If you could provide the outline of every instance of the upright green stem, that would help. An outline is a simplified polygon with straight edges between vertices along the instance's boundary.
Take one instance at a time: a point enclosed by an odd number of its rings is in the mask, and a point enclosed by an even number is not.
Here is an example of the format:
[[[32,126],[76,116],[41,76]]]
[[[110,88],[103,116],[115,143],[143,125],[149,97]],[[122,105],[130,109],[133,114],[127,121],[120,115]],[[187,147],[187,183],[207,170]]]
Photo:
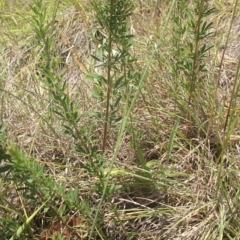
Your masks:
[[[112,17],[114,16],[112,16],[114,4],[114,0],[111,0],[110,16],[109,29],[109,33],[108,37],[109,41],[108,48],[108,60],[107,79],[107,99],[105,115],[104,132],[103,139],[102,152],[105,152],[105,150],[107,138],[108,120],[109,116],[110,100],[112,88],[111,68],[112,60]]]
[[[189,106],[190,106],[194,92],[196,89],[196,84],[198,79],[199,69],[199,57],[198,53],[199,49],[199,44],[200,38],[199,36],[200,32],[200,28],[203,11],[204,3],[205,0],[202,0],[198,14],[198,19],[195,28],[194,32],[195,44],[195,48],[194,57],[192,65],[192,75],[191,77],[189,101],[188,102]],[[189,121],[191,120],[190,117],[192,117],[188,114],[189,115],[188,119]],[[196,103],[198,102],[197,100]],[[199,87],[199,84],[198,85]]]

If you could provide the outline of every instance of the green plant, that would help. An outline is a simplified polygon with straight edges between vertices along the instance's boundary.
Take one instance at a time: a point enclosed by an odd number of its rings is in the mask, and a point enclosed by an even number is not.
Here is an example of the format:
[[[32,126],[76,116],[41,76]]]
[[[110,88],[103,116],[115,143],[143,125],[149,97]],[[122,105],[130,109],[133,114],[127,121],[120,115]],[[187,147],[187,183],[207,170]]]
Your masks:
[[[212,81],[212,88],[209,88],[210,85],[208,81],[207,64],[207,58],[212,47],[209,40],[213,34],[213,23],[208,21],[209,17],[214,11],[214,9],[209,7],[205,0],[193,1],[192,4],[186,1],[177,1],[173,18],[174,23],[173,40],[173,51],[174,61],[172,65],[173,86],[171,86],[171,90],[176,103],[179,107],[186,115],[184,115],[190,124],[200,126],[202,121],[206,121],[206,117],[210,114],[209,112],[208,104],[212,101],[210,97],[214,88],[214,81]],[[202,126],[202,132],[206,131],[206,126]],[[208,82],[208,88],[205,87]]]
[[[141,0],[122,6],[128,1],[93,0],[90,5],[88,0],[61,1],[29,0],[23,3],[3,1],[1,19],[1,31],[2,35],[0,61],[2,65],[1,77],[1,120],[8,131],[0,124],[0,239],[38,239],[44,236],[55,239],[75,238],[75,232],[79,239],[186,239],[239,239],[239,138],[239,87],[238,20],[236,13],[240,6],[238,0],[234,0],[235,5],[223,1]],[[75,56],[81,56],[85,68],[76,63]],[[217,100],[216,96],[219,89],[223,92],[223,100]],[[120,15],[128,8],[130,13],[125,20]],[[46,236],[59,225],[58,233]],[[114,21],[114,28],[109,28]]]
[[[224,181],[221,176],[223,171],[224,158],[225,154],[226,153],[228,148],[228,144],[230,141],[230,136],[235,133],[235,129],[237,129],[237,127],[239,116],[239,111],[237,107],[238,103],[238,94],[240,87],[239,81],[238,81],[240,66],[240,60],[239,58],[237,65],[235,76],[233,83],[233,87],[231,92],[230,101],[229,105],[227,109],[227,114],[226,114],[224,123],[223,128],[224,135],[220,137],[221,152],[220,153],[218,157],[217,162],[219,163],[219,167],[217,183],[217,187],[218,189],[217,194],[224,192],[225,192]],[[229,41],[230,32],[233,24],[233,20],[235,16],[237,8],[237,2],[236,0],[234,7],[231,18],[231,21],[229,27],[225,44],[225,46],[227,46]],[[220,69],[218,74],[217,85],[218,87],[220,84],[220,77],[221,73],[220,71],[223,63],[223,59],[225,54],[225,49],[224,49],[221,60],[220,65]],[[231,209],[228,197],[226,193],[222,195],[224,195],[228,203],[230,209]]]
[[[10,157],[7,153],[7,148],[6,150],[7,144],[7,139],[5,131],[6,131],[5,127],[4,127],[3,123],[0,122],[0,162],[7,159],[10,159]]]
[[[67,80],[64,71],[59,71],[60,67],[60,63],[58,56],[52,57],[54,54],[54,31],[52,31],[55,14],[52,17],[51,21],[48,20],[47,11],[47,5],[44,5],[42,0],[34,0],[34,4],[31,8],[34,14],[33,21],[32,20],[33,29],[37,37],[37,44],[42,50],[39,57],[41,61],[37,70],[38,72],[38,79],[48,90],[49,101],[51,102],[51,107],[49,111],[53,119],[55,113],[60,117],[65,134],[69,135],[75,139],[75,148],[77,152],[88,158],[88,161],[81,166],[86,169],[90,175],[98,176],[100,183],[96,185],[100,191],[101,186],[103,187],[104,176],[102,172],[104,165],[103,157],[98,154],[98,147],[93,143],[92,147],[89,143],[91,138],[91,126],[81,123],[82,117],[78,110],[80,107],[77,102],[68,92]]]
[[[77,188],[72,188],[67,191],[65,186],[55,180],[44,170],[45,166],[35,161],[35,158],[27,156],[20,148],[6,139],[4,127],[1,125],[0,135],[1,153],[0,157],[1,166],[0,168],[2,189],[0,197],[0,210],[4,218],[0,219],[1,232],[0,236],[3,237],[14,239],[18,238],[25,239],[24,236],[27,238],[33,238],[33,234],[31,230],[31,226],[33,219],[45,205],[44,210],[42,214],[48,214],[52,217],[56,217],[60,219],[68,210],[79,208],[83,211],[77,199]],[[10,189],[16,189],[17,193],[20,197],[23,209],[19,210],[19,206],[17,206],[7,199],[11,193]],[[25,204],[28,212],[34,210],[30,217],[25,211]],[[59,205],[62,200],[61,207],[56,207],[57,203]],[[39,206],[46,200],[46,201],[40,208]],[[4,191],[5,185],[8,190]],[[91,212],[87,211],[89,217],[90,213]],[[33,208],[39,208],[36,210]]]
[[[102,148],[102,152],[105,152],[108,134],[108,128],[113,126],[122,119],[123,110],[121,106],[122,101],[128,104],[132,100],[130,96],[134,93],[135,87],[139,78],[139,73],[134,70],[134,62],[137,60],[132,56],[131,51],[133,37],[130,33],[129,28],[129,19],[133,6],[130,0],[119,0],[115,1],[111,0],[105,1],[97,1],[93,0],[92,5],[96,13],[96,18],[100,26],[100,28],[97,33],[101,37],[97,37],[92,38],[98,43],[98,48],[95,55],[92,55],[101,71],[97,71],[89,76],[94,84],[94,90],[93,95],[102,103],[105,110],[105,114],[99,113],[98,115],[103,116],[104,128]],[[126,101],[128,98],[128,103]]]
[[[111,127],[122,118],[123,108],[120,112],[120,102],[124,102],[129,107],[139,76],[138,72],[133,71],[133,64],[135,60],[130,53],[133,36],[129,35],[128,18],[131,13],[132,6],[129,0],[123,3],[122,1],[115,2],[113,1],[100,6],[93,2],[92,4],[96,12],[97,19],[101,27],[101,31],[106,32],[108,39],[99,39],[97,43],[101,45],[100,50],[94,58],[97,62],[101,62],[102,75],[95,73],[88,76],[97,81],[94,85],[95,91],[95,95],[100,102],[105,102],[104,131],[102,153],[104,152],[106,146],[108,123]],[[78,111],[79,107],[67,92],[67,83],[64,79],[64,73],[58,74],[59,62],[56,57],[52,58],[54,34],[50,31],[54,17],[49,21],[47,15],[47,6],[40,0],[35,0],[34,4],[31,8],[34,14],[32,23],[34,31],[37,37],[37,44],[42,50],[39,57],[41,59],[38,70],[38,79],[48,89],[49,95],[49,101],[52,102],[50,110],[58,115],[63,122],[64,132],[74,138],[77,151],[84,154],[87,158],[87,162],[84,162],[81,166],[86,169],[91,176],[97,177],[99,181],[95,184],[99,192],[102,193],[102,200],[111,196],[114,191],[114,184],[108,183],[109,175],[105,173],[104,169],[106,164],[105,155],[98,153],[98,147],[94,145],[90,148],[89,143],[91,136],[91,127],[83,125],[79,126],[81,118]],[[99,219],[97,214],[95,219]],[[97,114],[102,116],[102,113]],[[108,14],[111,15],[109,19]]]
[[[65,133],[71,135],[76,141],[77,150],[88,155],[89,151],[86,141],[89,136],[89,129],[83,126],[79,127],[80,117],[78,111],[78,107],[77,103],[73,101],[67,92],[67,85],[66,78],[64,81],[64,72],[59,72],[59,56],[53,57],[52,56],[54,53],[54,48],[53,44],[54,38],[53,23],[55,19],[55,15],[59,2],[56,2],[55,11],[53,15],[51,20],[48,19],[47,12],[47,5],[43,4],[43,0],[34,0],[31,8],[33,12],[33,18],[32,23],[33,29],[37,37],[37,43],[39,47],[43,49],[40,53],[40,60],[39,66],[37,70],[39,75],[38,80],[46,86],[49,92],[49,99],[50,101],[54,100],[55,105],[50,109],[62,118],[63,122],[63,128],[65,129]]]
[[[6,176],[4,179],[5,182],[13,182],[17,186],[16,191],[25,199],[26,203],[32,206],[32,208],[38,208],[38,210],[33,213],[32,216],[26,219],[23,213],[15,208],[10,202],[5,199],[1,199],[2,204],[7,204],[8,208],[3,208],[7,215],[13,212],[17,213],[20,219],[22,220],[23,226],[17,230],[16,234],[19,235],[27,229],[30,230],[30,223],[35,215],[45,206],[45,212],[51,212],[57,217],[61,219],[62,216],[66,210],[76,207],[79,205],[77,198],[76,189],[71,189],[66,192],[65,187],[58,183],[54,181],[52,177],[47,175],[44,171],[44,166],[39,164],[35,162],[33,158],[27,157],[17,146],[13,144],[7,148],[7,155],[11,157],[6,161],[4,166],[0,168],[0,172],[6,172]],[[56,206],[57,199],[64,199],[65,204],[62,204],[62,207],[58,209]],[[37,207],[43,203],[43,202],[46,202],[39,208]],[[5,227],[3,230],[6,231]]]

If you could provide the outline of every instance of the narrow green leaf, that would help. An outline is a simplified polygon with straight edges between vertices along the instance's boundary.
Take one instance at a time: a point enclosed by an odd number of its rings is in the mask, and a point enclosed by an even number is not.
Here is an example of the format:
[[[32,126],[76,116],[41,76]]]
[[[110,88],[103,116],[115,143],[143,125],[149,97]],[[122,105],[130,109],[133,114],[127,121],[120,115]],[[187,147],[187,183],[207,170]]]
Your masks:
[[[12,168],[9,166],[5,166],[0,168],[0,173],[2,173],[10,170]]]
[[[141,165],[144,170],[150,171],[149,167],[147,167],[147,163],[145,159],[142,151],[140,147],[138,145],[136,151],[137,149],[137,156],[139,161]]]
[[[91,55],[92,58],[97,61],[102,62],[100,61],[102,60],[97,57],[93,55]]]

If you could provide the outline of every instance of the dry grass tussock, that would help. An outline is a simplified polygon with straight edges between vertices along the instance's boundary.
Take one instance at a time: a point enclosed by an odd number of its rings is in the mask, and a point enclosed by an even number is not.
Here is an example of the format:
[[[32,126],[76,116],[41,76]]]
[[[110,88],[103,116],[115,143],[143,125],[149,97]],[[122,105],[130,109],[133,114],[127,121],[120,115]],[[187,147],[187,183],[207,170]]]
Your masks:
[[[129,30],[135,37],[130,51],[137,59],[134,68],[142,74],[149,65],[148,70],[122,136],[120,146],[115,157],[114,150],[121,124],[116,124],[109,131],[104,157],[99,149],[97,156],[104,162],[92,160],[90,165],[89,155],[76,150],[77,139],[63,132],[64,119],[56,113],[55,103],[48,88],[41,79],[44,48],[36,43],[36,37],[30,22],[32,15],[28,5],[15,5],[15,1],[0,3],[1,36],[0,45],[0,68],[1,120],[6,129],[6,148],[9,155],[16,144],[21,153],[21,164],[26,170],[27,177],[19,170],[19,175],[13,175],[13,181],[7,177],[14,173],[1,172],[0,205],[0,229],[5,229],[0,235],[0,239],[9,239],[39,208],[39,211],[22,233],[20,239],[90,239],[90,233],[93,239],[154,239],[161,240],[240,239],[239,217],[239,177],[240,171],[239,120],[239,81],[238,72],[240,51],[239,38],[239,3],[228,34],[236,1],[210,1],[208,8],[214,7],[216,11],[209,16],[207,21],[213,23],[213,34],[204,40],[204,44],[213,46],[206,54],[204,60],[206,71],[198,74],[205,77],[200,83],[191,103],[189,104],[189,93],[187,89],[188,73],[182,69],[175,73],[173,67],[178,65],[179,58],[176,51],[176,39],[186,49],[180,53],[189,57],[191,33],[186,31],[183,35],[176,35],[173,17],[177,12],[173,1],[134,1],[133,12],[129,21]],[[55,20],[52,26],[54,44],[51,45],[51,58],[59,62],[53,68],[53,74],[64,73],[61,80],[67,82],[65,92],[76,105],[80,117],[76,128],[86,127],[92,131],[86,137],[86,145],[90,148],[97,145],[101,149],[104,127],[102,118],[95,118],[96,108],[101,113],[105,112],[104,104],[92,96],[95,84],[86,76],[95,71],[102,73],[102,67],[96,68],[96,60],[90,56],[96,54],[99,48],[98,44],[94,39],[99,30],[99,24],[95,19],[95,13],[87,1],[62,1],[58,6]],[[94,166],[106,174],[111,166],[111,160],[114,156],[114,163],[108,184],[114,187],[114,191],[105,197],[98,208],[103,193],[101,188],[106,180]],[[24,191],[26,182],[33,184],[36,180],[35,192]],[[44,168],[41,176],[29,172],[37,166]],[[7,157],[1,160],[1,167],[7,166]],[[190,10],[195,1],[187,1]],[[96,213],[98,216],[94,228],[92,228]],[[126,103],[121,102],[119,110],[123,109]],[[18,176],[23,182],[18,183],[14,177]],[[39,207],[49,199],[43,210]],[[75,199],[71,194],[71,189],[75,189]],[[234,104],[230,105],[234,90]]]

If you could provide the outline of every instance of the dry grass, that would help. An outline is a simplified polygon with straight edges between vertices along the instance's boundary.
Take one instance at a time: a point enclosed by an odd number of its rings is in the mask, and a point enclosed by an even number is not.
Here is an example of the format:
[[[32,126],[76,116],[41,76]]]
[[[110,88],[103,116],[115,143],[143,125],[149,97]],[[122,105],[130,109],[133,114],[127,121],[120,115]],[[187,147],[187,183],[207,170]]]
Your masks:
[[[169,90],[174,84],[171,77],[172,52],[171,35],[172,23],[166,21],[170,5],[167,1],[161,1],[158,6],[154,0],[144,1],[138,0],[135,4],[134,12],[131,18],[131,30],[135,36],[133,51],[138,60],[138,70],[142,71],[151,61],[151,65],[131,116],[132,125],[137,134],[137,141],[141,147],[151,173],[151,180],[147,179],[146,173],[141,167],[135,150],[129,146],[133,138],[127,129],[124,133],[110,180],[116,187],[115,195],[104,201],[100,211],[101,222],[95,228],[95,239],[158,239],[158,240],[240,239],[238,202],[239,204],[239,180],[240,158],[238,138],[239,132],[238,121],[234,123],[234,128],[229,130],[230,140],[226,145],[223,138],[219,140],[224,125],[233,82],[236,75],[239,56],[239,17],[235,17],[223,60],[219,87],[220,101],[214,98],[215,88],[213,83],[218,75],[218,67],[221,61],[226,35],[235,1],[212,1],[211,5],[217,9],[212,18],[215,35],[208,40],[214,45],[207,58],[208,78],[203,86],[213,94],[207,94],[201,103],[205,112],[196,117],[201,121],[213,120],[208,137],[201,134],[201,125],[190,125],[183,110],[177,106],[176,99],[183,99],[187,93],[180,91],[177,96]],[[62,134],[62,123],[60,118],[49,111],[52,101],[48,96],[48,90],[37,80],[37,71],[40,60],[37,56],[43,50],[34,45],[34,35],[28,22],[30,18],[29,10],[27,4],[18,6],[11,2],[2,7],[3,14],[0,19],[2,26],[1,31],[2,39],[0,43],[1,81],[1,120],[6,127],[8,143],[13,142],[28,156],[33,156],[34,161],[44,166],[44,172],[67,190],[76,188],[81,204],[65,211],[65,223],[42,212],[32,221],[33,239],[87,239],[101,195],[95,186],[99,179],[80,168],[87,158],[74,150],[75,139]],[[57,13],[57,20],[54,25],[56,32],[54,48],[54,57],[60,57],[59,71],[65,70],[69,94],[80,106],[79,111],[82,115],[79,125],[88,124],[93,130],[93,138],[100,146],[103,131],[101,122],[90,120],[88,113],[96,108],[97,101],[91,97],[92,84],[86,79],[85,74],[94,68],[94,60],[89,56],[95,52],[95,44],[89,36],[93,33],[96,26],[93,12],[87,2],[73,1],[73,5],[66,1],[60,7]],[[20,211],[26,219],[38,206],[39,202],[35,204],[23,196],[21,191],[16,192],[17,186],[12,182],[5,183],[2,174],[0,194],[0,205],[4,205],[9,209]],[[109,135],[105,167],[108,168],[108,160],[112,157],[118,130],[114,128]],[[178,117],[180,122],[171,141],[171,133]],[[219,111],[212,116],[211,106],[219,104]],[[60,208],[65,199],[56,199],[55,207]],[[23,223],[16,217],[15,229]],[[223,143],[226,148],[224,155],[220,158]],[[0,206],[0,212],[6,216],[6,211]],[[237,118],[239,110],[237,106],[234,110]],[[18,214],[11,213],[13,220]],[[64,238],[54,236],[57,232]],[[0,218],[0,229],[4,221]]]

